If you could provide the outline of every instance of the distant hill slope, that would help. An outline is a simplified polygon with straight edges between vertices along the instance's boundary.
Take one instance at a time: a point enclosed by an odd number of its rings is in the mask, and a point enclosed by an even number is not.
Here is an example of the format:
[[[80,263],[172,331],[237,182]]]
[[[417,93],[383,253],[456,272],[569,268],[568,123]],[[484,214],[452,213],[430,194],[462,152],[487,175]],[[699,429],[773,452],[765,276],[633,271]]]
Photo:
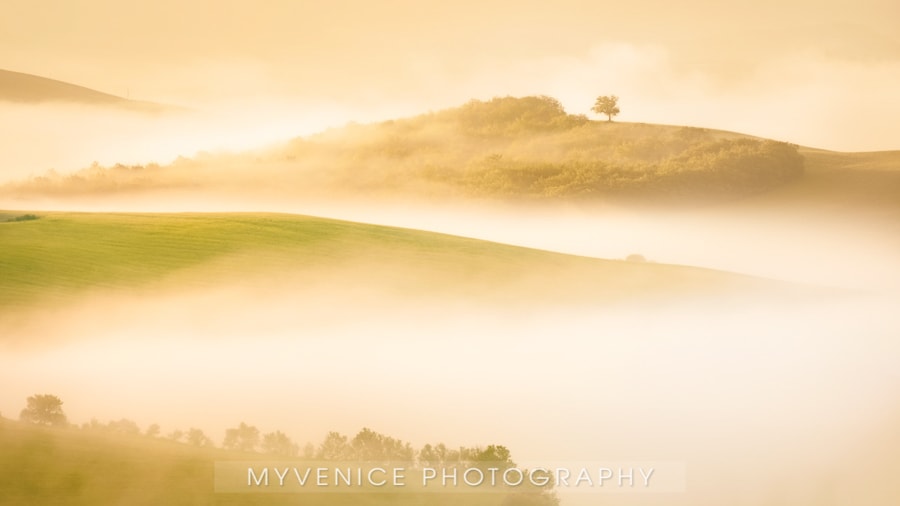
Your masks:
[[[762,202],[801,202],[814,203],[818,206],[836,208],[879,209],[896,214],[900,209],[900,151],[845,153],[803,148],[801,152],[807,160],[807,171],[805,177],[794,184],[784,186],[761,199]]]
[[[803,157],[798,154],[796,145],[699,128],[633,123],[596,122],[581,115],[567,114],[560,103],[549,96],[532,97],[498,97],[488,101],[473,100],[457,108],[374,125],[350,127],[294,141],[281,154],[301,164],[309,160],[328,160],[341,187],[375,191],[405,186],[407,191],[432,191],[436,194],[518,201],[574,201],[579,202],[660,200],[672,202],[726,200],[764,192],[803,176]]]
[[[91,167],[70,175],[52,173],[0,186],[0,197],[98,198],[125,193],[175,189],[208,197],[240,195],[245,202],[292,202],[299,198],[374,198],[443,201],[466,204],[475,201],[501,201],[512,203],[612,204],[618,206],[684,206],[777,204],[782,206],[887,211],[900,217],[900,151],[845,153],[802,147],[728,131],[666,125],[596,121],[566,113],[558,102],[548,97],[506,97],[485,101],[472,101],[459,107],[370,125],[353,124],[287,142],[280,146],[242,154],[201,155],[166,165]]]
[[[245,195],[278,193],[289,199],[307,195],[421,196],[438,199],[479,199],[528,202],[599,202],[614,201],[711,202],[736,199],[765,192],[803,177],[804,160],[794,145],[732,133],[695,128],[645,124],[589,121],[585,116],[567,114],[558,101],[549,97],[503,97],[484,102],[475,100],[456,108],[370,125],[352,125],[293,140],[280,147],[245,155],[204,156],[163,167],[117,167],[107,170],[89,169],[68,178],[37,178],[6,189],[19,194],[105,193],[179,186],[209,189],[238,186]]]
[[[163,112],[171,107],[149,102],[135,101],[66,82],[24,73],[0,69],[0,102],[34,103],[58,102],[100,106],[108,106],[146,112]]]
[[[293,215],[228,213],[190,214],[37,213],[38,219],[0,222],[0,318],[40,303],[69,303],[91,293],[124,290],[184,289],[213,286],[223,283],[281,282],[293,275],[323,276],[327,280],[339,279],[345,291],[352,292],[355,287],[373,289],[386,296],[448,296],[453,298],[553,304],[574,300],[606,301],[766,286],[769,282],[719,271],[661,264],[593,259],[428,232]]]

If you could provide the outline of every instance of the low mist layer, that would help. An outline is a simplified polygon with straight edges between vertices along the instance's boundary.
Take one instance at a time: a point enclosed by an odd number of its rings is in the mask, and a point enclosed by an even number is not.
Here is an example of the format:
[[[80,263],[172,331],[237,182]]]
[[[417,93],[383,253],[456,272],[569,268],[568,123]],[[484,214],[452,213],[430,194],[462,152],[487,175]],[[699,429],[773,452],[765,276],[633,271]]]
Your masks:
[[[331,429],[350,434],[363,425],[421,444],[439,439],[450,445],[502,443],[528,461],[622,459],[685,461],[689,470],[688,493],[653,499],[623,498],[620,502],[642,504],[717,504],[736,495],[764,502],[771,497],[793,497],[798,504],[817,504],[823,497],[840,505],[885,493],[890,483],[846,469],[846,455],[864,454],[874,468],[897,468],[896,452],[870,439],[892,435],[898,385],[894,368],[899,352],[893,338],[900,326],[890,309],[897,298],[865,296],[797,297],[781,292],[710,291],[710,296],[670,294],[626,299],[590,298],[590,284],[603,293],[620,273],[612,272],[590,280],[578,293],[555,305],[557,291],[572,284],[551,267],[535,268],[534,281],[513,283],[515,295],[499,297],[485,288],[455,292],[461,273],[406,268],[369,259],[356,259],[350,268],[315,270],[320,275],[288,274],[282,259],[274,272],[264,268],[253,277],[220,271],[215,286],[189,285],[190,271],[174,278],[172,283],[133,293],[113,289],[96,291],[65,307],[34,314],[3,332],[7,339],[0,361],[3,413],[16,413],[26,396],[49,391],[66,400],[66,412],[74,423],[130,419],[144,427],[157,422],[165,432],[199,426],[220,446],[225,430],[245,420],[266,432],[281,430],[297,441],[315,441]],[[564,504],[579,504],[576,498],[563,498]],[[386,268],[375,277],[368,270]]]
[[[898,2],[868,0],[852,5],[804,0],[736,5],[706,0],[603,3],[437,2],[159,1],[140,7],[108,0],[59,1],[53,8],[28,0],[5,0],[0,23],[1,62],[0,83],[0,504],[294,504],[304,497],[216,494],[210,482],[213,461],[301,454],[292,442],[341,451],[343,434],[387,442],[398,459],[439,440],[449,454],[513,456],[517,462],[666,461],[688,470],[684,493],[653,495],[560,494],[561,506],[587,504],[718,506],[726,504],[840,506],[897,503],[900,496],[900,376],[900,151],[844,153],[821,149],[897,149]],[[29,408],[38,397],[63,399],[66,413],[45,427]],[[617,94],[619,114],[589,108],[598,95]],[[552,497],[487,500],[485,505],[553,504]],[[270,441],[255,446],[242,439],[254,430]]]

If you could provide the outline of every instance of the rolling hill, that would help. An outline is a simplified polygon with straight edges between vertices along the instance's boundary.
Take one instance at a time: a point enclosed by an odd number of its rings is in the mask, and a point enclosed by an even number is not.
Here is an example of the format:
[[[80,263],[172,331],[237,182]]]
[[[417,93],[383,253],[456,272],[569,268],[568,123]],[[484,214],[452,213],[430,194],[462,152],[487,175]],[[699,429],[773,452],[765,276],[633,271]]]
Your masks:
[[[900,157],[900,151],[845,153],[806,148],[799,150],[805,158],[807,169],[804,177],[794,183],[775,190],[758,198],[759,203],[806,204],[833,210],[870,210],[884,213],[900,218]]]
[[[365,314],[407,297],[420,310],[434,297],[445,312],[464,302],[489,311],[507,304],[524,304],[533,311],[547,311],[573,302],[591,311],[603,302],[670,297],[682,300],[692,294],[726,294],[759,289],[783,289],[782,284],[712,270],[650,263],[592,259],[433,233],[295,215],[248,213],[141,214],[1,211],[0,226],[0,347],[16,348],[17,326],[24,316],[51,322],[65,333],[80,324],[53,311],[100,297],[103,302],[94,306],[110,319],[123,317],[112,304],[237,284],[246,290],[239,306],[188,309],[201,319],[217,319],[260,303],[259,292],[302,293],[289,303],[299,306],[321,300],[326,289],[336,290],[341,319],[365,319]],[[46,504],[297,504],[397,504],[460,504],[457,495],[358,495],[224,494],[213,491],[215,461],[264,459],[263,455],[195,447],[157,438],[104,433],[87,428],[44,428],[0,418],[0,501],[5,505]],[[498,493],[485,496],[467,495],[464,503],[491,505],[537,504],[526,497],[520,504]],[[207,341],[199,332],[184,337],[206,343],[214,357],[217,338]],[[407,307],[399,307],[385,318],[415,318]],[[353,296],[361,290],[371,290],[371,298],[362,302]],[[254,325],[265,325],[267,313],[254,314]],[[100,347],[94,360],[106,360],[108,350]],[[127,320],[129,327],[139,328],[150,321]],[[167,315],[150,314],[147,318],[165,320]],[[300,327],[296,339],[316,339],[303,334]],[[125,334],[120,339],[126,343],[135,337]]]
[[[3,449],[0,463],[0,499],[7,505],[44,504],[114,504],[125,500],[130,504],[214,504],[212,490],[212,460],[227,455],[224,451],[205,450],[167,441],[136,437],[118,437],[79,431],[75,429],[48,429],[0,418],[0,445]]]
[[[243,195],[274,194],[287,198],[324,193],[345,196],[374,194],[395,197],[423,196],[438,199],[475,199],[514,202],[637,202],[702,203],[732,200],[769,191],[803,177],[803,158],[791,144],[705,129],[644,124],[595,122],[579,115],[566,114],[559,102],[549,97],[503,97],[484,102],[475,100],[453,109],[369,125],[350,125],[306,138],[295,139],[282,146],[241,155],[204,155],[167,165],[95,167],[67,176],[41,176],[7,186],[4,193],[21,196],[42,195],[100,194],[183,187],[211,190],[238,187]]]
[[[383,296],[418,297],[438,296],[551,305],[580,300],[606,301],[729,290],[770,286],[769,282],[712,270],[650,263],[593,259],[433,233],[302,216],[270,214],[104,214],[40,212],[37,219],[0,222],[0,316],[10,318],[33,306],[67,304],[94,293],[139,293],[209,287],[227,282],[274,287],[294,275],[303,280],[339,280],[344,290],[372,286]],[[22,213],[5,212],[5,216],[18,216]]]
[[[133,505],[279,505],[306,504],[336,506],[402,504],[419,504],[448,505],[459,504],[459,494],[442,494],[384,493],[375,494],[353,493],[298,494],[266,493],[215,493],[215,463],[225,461],[264,461],[267,466],[275,462],[284,462],[287,457],[195,446],[156,437],[113,433],[89,428],[48,428],[0,418],[0,499],[5,506],[41,504],[96,505],[126,504]],[[487,506],[548,504],[544,502],[510,502],[510,497],[500,493],[480,494],[468,493],[464,503]],[[293,465],[303,465],[294,459]]]
[[[174,108],[150,102],[136,101],[73,84],[35,75],[0,69],[0,102],[7,102],[31,104],[46,103],[64,103],[121,108],[134,111],[160,113]]]
[[[456,108],[370,125],[352,124],[249,153],[235,154],[202,154],[168,164],[93,166],[71,174],[50,173],[0,185],[0,197],[25,200],[35,198],[92,199],[172,189],[213,199],[238,195],[246,202],[290,202],[300,198],[372,198],[453,202],[499,202],[517,204],[613,205],[623,207],[684,207],[773,205],[854,211],[873,208],[896,215],[900,209],[900,152],[843,153],[798,146],[728,131],[667,125],[590,121],[585,116],[567,114],[556,100],[549,97],[503,97],[484,102],[475,100]]]

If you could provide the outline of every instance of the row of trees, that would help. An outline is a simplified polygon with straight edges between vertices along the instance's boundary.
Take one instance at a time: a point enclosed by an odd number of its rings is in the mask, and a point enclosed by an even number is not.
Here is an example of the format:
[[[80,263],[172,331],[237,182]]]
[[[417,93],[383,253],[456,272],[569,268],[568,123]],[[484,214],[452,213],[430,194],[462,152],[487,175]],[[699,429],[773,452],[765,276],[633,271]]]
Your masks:
[[[302,458],[335,461],[377,462],[390,465],[456,468],[480,468],[484,473],[516,467],[507,448],[500,445],[481,447],[452,449],[443,444],[428,444],[416,452],[409,443],[364,428],[351,438],[336,432],[330,432],[317,447],[307,443],[302,452]],[[551,482],[549,487],[531,486],[526,483],[523,487],[509,487],[502,493],[469,493],[465,497],[446,494],[429,496],[429,504],[458,504],[461,499],[467,504],[482,504],[486,506],[558,506],[560,501]],[[280,431],[263,434],[254,426],[242,423],[235,427],[227,429],[222,447],[236,451],[262,452],[288,458],[299,456],[299,448],[288,436]],[[71,427],[62,409],[63,402],[55,395],[31,395],[20,415],[21,421],[43,426]],[[121,419],[104,424],[94,420],[81,426],[83,430],[99,430],[144,437],[160,437],[160,426],[154,423],[144,431],[133,421]],[[383,497],[365,494],[353,495],[351,503],[356,504],[383,504],[385,499],[392,504],[422,504],[422,498],[415,489],[400,488]],[[111,487],[103,478],[90,479],[97,470],[106,467],[93,465],[83,474],[79,471],[68,474],[78,477],[78,486],[64,489],[67,496],[75,490],[78,498],[82,498],[81,483],[102,483],[102,487]],[[166,437],[199,446],[213,446],[212,442],[200,429],[191,429],[187,432],[175,431]],[[195,494],[187,497],[201,498],[202,494],[194,491],[197,485],[194,474],[188,473],[190,484],[178,477],[181,473],[169,473],[173,489]],[[314,501],[323,504],[349,504],[345,495],[325,494]],[[130,469],[128,473],[132,480],[152,479],[155,484],[160,478],[151,466],[152,477],[139,469]],[[44,496],[27,495],[29,505],[37,497],[55,497],[56,489],[45,489],[45,484],[35,481],[27,486],[48,493]],[[43,469],[30,469],[26,476],[37,476],[42,483],[52,481]],[[103,456],[107,465],[117,462],[118,457]],[[196,464],[182,461],[187,467],[196,468]],[[93,500],[87,502],[102,503],[106,501]],[[81,457],[78,452],[71,457]],[[13,463],[21,460],[13,457]]]
[[[428,466],[467,464],[478,462],[505,463],[510,466],[514,465],[509,450],[501,445],[490,445],[486,447],[472,447],[448,448],[444,443],[428,444],[416,451],[410,443],[364,428],[351,438],[338,432],[329,432],[318,446],[308,443],[302,449],[285,433],[278,431],[263,434],[257,427],[242,422],[237,426],[226,430],[222,448],[235,451],[256,452],[287,457],[336,461],[384,461],[407,462],[417,461]],[[20,421],[48,427],[71,427],[62,408],[63,402],[55,395],[43,394],[27,397],[25,408],[20,413]],[[82,425],[81,429],[100,431],[133,436],[162,437],[159,424],[152,424],[143,432],[135,421],[122,418],[104,424],[95,419]],[[201,447],[215,447],[214,441],[199,428],[191,428],[187,431],[176,430],[168,434],[165,438]]]

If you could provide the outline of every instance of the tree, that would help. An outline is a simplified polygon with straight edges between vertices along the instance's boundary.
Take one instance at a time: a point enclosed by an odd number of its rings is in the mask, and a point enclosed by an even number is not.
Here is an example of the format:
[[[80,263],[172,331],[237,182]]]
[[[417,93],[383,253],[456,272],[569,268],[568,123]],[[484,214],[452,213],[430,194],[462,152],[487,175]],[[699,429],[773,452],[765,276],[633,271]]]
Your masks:
[[[63,402],[56,396],[48,394],[30,396],[27,399],[27,404],[20,414],[20,420],[36,424],[50,426],[63,426],[67,425],[67,419],[62,409]]]
[[[496,97],[486,102],[474,100],[451,112],[462,133],[468,136],[513,136],[528,132],[547,132],[563,130],[582,124],[587,119],[568,115],[560,102],[552,97],[546,96],[508,97]]]
[[[477,466],[480,464],[487,464],[501,467],[503,469],[511,468],[516,466],[515,462],[511,459],[511,453],[507,447],[500,445],[490,445],[485,448],[477,447],[467,452],[472,465]]]
[[[251,452],[255,450],[259,443],[260,433],[258,429],[241,421],[239,427],[226,430],[226,436],[222,446],[227,449],[237,450],[247,452]]]
[[[295,457],[299,451],[299,447],[285,434],[280,431],[264,434],[262,446],[265,453],[290,457]]]
[[[313,459],[315,456],[315,447],[311,442],[307,442],[303,449],[303,458],[309,460]]]
[[[323,442],[318,448],[317,459],[334,461],[341,460],[348,460],[352,458],[352,449],[348,443],[348,438],[337,432],[333,431],[328,433]]]
[[[148,427],[145,432],[145,435],[149,437],[154,438],[158,437],[160,434],[161,429],[159,425],[154,423],[149,426]]]
[[[190,428],[187,434],[187,442],[192,445],[202,447],[209,447],[213,446],[213,441],[205,435],[201,429],[195,428]]]
[[[350,441],[351,453],[355,459],[363,461],[412,461],[415,453],[410,444],[376,432],[368,428],[364,428]]]
[[[436,445],[427,444],[418,452],[418,460],[423,466],[432,467],[436,467],[446,465],[456,465],[460,463],[461,455],[460,451],[448,449],[444,443],[440,443]]]
[[[124,418],[117,421],[110,421],[107,425],[107,429],[112,432],[131,435],[137,435],[141,432],[139,427],[136,422]]]
[[[595,103],[591,110],[598,114],[604,114],[608,116],[608,121],[611,121],[612,117],[619,114],[620,110],[617,105],[618,97],[614,95],[609,96],[601,96],[597,98]]]

